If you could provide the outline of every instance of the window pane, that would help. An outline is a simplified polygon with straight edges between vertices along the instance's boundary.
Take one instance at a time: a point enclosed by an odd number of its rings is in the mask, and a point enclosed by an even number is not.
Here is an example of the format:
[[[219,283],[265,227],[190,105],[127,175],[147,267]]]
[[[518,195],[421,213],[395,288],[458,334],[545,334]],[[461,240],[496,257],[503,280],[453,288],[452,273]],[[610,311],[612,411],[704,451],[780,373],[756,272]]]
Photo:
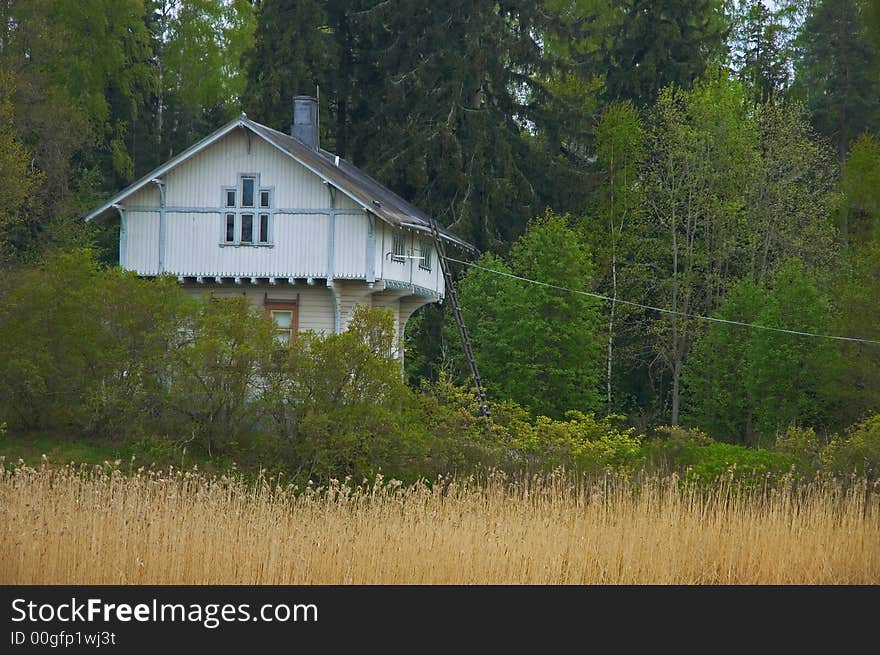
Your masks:
[[[290,332],[287,330],[277,330],[274,335],[277,342],[282,344],[286,344],[290,343]]]
[[[242,177],[242,207],[254,207],[254,190],[255,182],[254,178],[248,177]]]
[[[245,242],[249,243],[253,241],[253,214],[242,214],[241,219],[242,219],[241,236],[241,242],[245,243]]]
[[[290,329],[292,324],[292,311],[271,311],[272,317],[275,324],[278,328]]]
[[[268,243],[268,232],[269,214],[260,214],[259,237],[259,243]]]
[[[225,238],[226,242],[234,242],[235,238],[235,215],[230,213],[231,214],[226,214],[226,221]]]
[[[236,191],[231,189],[226,191],[226,207],[234,207],[236,202]]]
[[[405,253],[404,240],[402,236],[395,235],[393,239],[393,254],[392,259],[399,261],[403,261]]]
[[[261,190],[260,195],[260,207],[265,208],[270,207],[270,192],[267,190]]]
[[[423,238],[420,245],[421,251],[420,267],[430,271],[431,268],[431,242]]]

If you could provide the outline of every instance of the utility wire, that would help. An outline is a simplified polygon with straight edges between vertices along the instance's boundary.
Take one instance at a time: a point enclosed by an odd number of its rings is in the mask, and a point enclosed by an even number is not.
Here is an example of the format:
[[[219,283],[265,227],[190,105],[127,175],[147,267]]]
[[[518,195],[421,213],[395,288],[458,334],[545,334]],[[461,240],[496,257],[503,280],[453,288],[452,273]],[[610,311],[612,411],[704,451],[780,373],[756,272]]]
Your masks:
[[[448,257],[450,261],[498,275],[518,280],[527,283],[594,298],[606,301],[688,318],[752,328],[769,331],[810,337],[821,338],[858,343],[880,345],[880,340],[875,340],[785,329],[707,316],[698,315],[657,307],[620,299],[616,299],[600,294],[577,290],[553,284],[530,279],[509,273],[492,269],[469,262]]]

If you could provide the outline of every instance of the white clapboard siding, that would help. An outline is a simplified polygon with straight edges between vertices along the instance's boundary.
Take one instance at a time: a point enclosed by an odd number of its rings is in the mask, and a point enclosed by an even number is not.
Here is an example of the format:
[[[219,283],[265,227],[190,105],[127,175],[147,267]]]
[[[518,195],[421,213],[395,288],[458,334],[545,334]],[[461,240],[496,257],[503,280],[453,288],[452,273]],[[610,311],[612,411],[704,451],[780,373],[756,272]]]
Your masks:
[[[221,245],[223,213],[210,213],[168,214],[166,218],[167,230],[165,268],[168,273],[185,276],[207,276],[304,277],[325,278],[328,273],[328,216],[317,214],[288,214],[276,213],[273,218],[273,243],[272,247]]]
[[[330,196],[328,188],[320,179],[282,152],[260,138],[239,129],[219,140],[165,175],[167,205],[185,207],[219,207],[222,201],[222,186],[236,186],[239,174],[250,173],[259,175],[259,186],[275,188],[274,207],[320,209],[329,207]]]
[[[340,330],[345,331],[349,324],[353,311],[358,305],[373,306],[372,298],[373,290],[364,281],[349,281],[337,280],[334,284],[339,301],[340,311]]]
[[[399,297],[394,295],[380,294],[373,295],[372,300],[374,307],[383,308],[391,310],[393,316],[395,337],[402,345],[402,336],[400,318],[400,306]]]
[[[424,270],[419,265],[420,247],[421,239],[430,236],[419,232],[397,229],[386,224],[377,222],[377,252],[374,265],[377,279],[408,285],[413,285],[432,291],[442,297],[445,287],[436,250],[432,242],[431,249],[431,270]],[[402,262],[394,261],[391,256],[393,245],[393,238],[396,233],[404,236],[407,258]]]
[[[156,275],[158,271],[159,249],[159,212],[127,212],[125,219],[124,245],[125,259],[125,268],[132,270],[141,275]]]
[[[339,214],[335,216],[334,238],[333,278],[366,278],[366,262],[368,238],[368,222],[365,215],[351,215]]]

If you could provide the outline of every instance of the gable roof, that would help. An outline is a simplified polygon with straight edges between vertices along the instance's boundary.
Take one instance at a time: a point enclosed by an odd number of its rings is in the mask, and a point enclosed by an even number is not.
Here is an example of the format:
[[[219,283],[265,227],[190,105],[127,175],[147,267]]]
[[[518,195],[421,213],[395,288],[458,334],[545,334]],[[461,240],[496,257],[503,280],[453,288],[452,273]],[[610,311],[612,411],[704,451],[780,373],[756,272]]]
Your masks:
[[[408,202],[342,158],[322,149],[313,150],[294,137],[251,120],[242,114],[125,188],[101,205],[84,216],[87,221],[100,217],[126,198],[162,176],[236,129],[247,129],[284,153],[326,182],[334,186],[367,211],[393,226],[408,228],[431,234],[433,219],[423,211]],[[437,224],[441,236],[447,241],[476,254],[476,248]]]

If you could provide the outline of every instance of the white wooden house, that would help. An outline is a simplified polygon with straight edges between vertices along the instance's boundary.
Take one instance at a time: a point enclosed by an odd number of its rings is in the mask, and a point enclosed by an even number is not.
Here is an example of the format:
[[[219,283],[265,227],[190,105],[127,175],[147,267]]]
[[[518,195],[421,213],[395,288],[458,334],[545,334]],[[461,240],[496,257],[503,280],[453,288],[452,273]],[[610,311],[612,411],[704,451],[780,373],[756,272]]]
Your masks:
[[[444,297],[444,282],[431,234],[431,218],[340,157],[317,147],[317,105],[314,98],[299,95],[295,100],[291,136],[254,122],[243,114],[146,175],[85,216],[86,220],[120,219],[119,265],[146,277],[172,273],[189,292],[222,295],[243,294],[275,318],[280,338],[288,338],[298,331],[343,332],[357,303],[391,309],[399,338],[414,310]],[[473,247],[442,228],[441,239],[472,252]]]

